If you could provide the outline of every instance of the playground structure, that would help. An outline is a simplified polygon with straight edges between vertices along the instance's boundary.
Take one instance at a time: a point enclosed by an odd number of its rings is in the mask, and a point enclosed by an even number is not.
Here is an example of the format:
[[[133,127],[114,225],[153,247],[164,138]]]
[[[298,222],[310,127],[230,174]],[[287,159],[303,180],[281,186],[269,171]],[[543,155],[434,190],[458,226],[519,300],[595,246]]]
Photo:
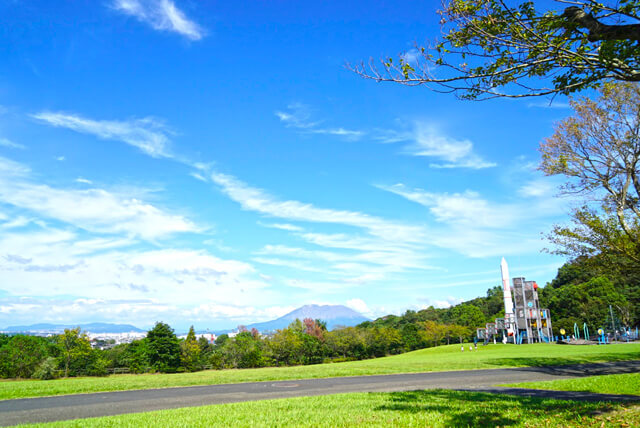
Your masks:
[[[574,323],[573,336],[561,328],[558,336],[553,336],[551,317],[549,309],[539,307],[538,286],[535,281],[528,281],[523,277],[514,277],[510,285],[507,263],[503,257],[501,264],[501,268],[505,314],[504,318],[496,318],[494,323],[487,323],[484,328],[477,328],[476,333],[476,340],[481,341],[487,344],[492,340],[495,344],[498,337],[504,343],[512,343],[517,344],[543,342],[553,342],[584,345],[593,344],[605,344],[635,341],[640,339],[638,328],[633,329],[622,323],[616,315],[611,304],[604,325],[596,329],[598,334],[591,336],[586,321],[580,328],[578,323]]]
[[[503,343],[511,343],[520,344],[524,343],[549,342],[553,341],[553,335],[550,311],[540,307],[538,296],[538,284],[534,281],[528,281],[523,277],[517,277],[512,279],[512,286],[509,285],[508,270],[507,263],[503,257],[501,265],[505,310],[505,318],[496,318],[495,323],[487,323],[485,328],[477,328],[476,333],[477,339],[487,343],[491,340],[495,341],[496,337],[501,335]]]

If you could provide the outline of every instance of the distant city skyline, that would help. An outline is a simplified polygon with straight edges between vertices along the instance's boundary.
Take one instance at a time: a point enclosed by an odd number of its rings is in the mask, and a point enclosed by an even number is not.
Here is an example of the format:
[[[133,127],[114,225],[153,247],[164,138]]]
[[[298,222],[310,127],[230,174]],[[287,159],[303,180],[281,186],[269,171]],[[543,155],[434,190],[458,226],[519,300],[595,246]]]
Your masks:
[[[367,82],[345,68],[345,64],[411,51],[413,44],[439,36],[437,2],[267,2],[218,4],[180,0],[111,0],[106,2],[56,3],[38,0],[0,4],[3,23],[0,69],[0,327],[41,322],[68,324],[95,322],[124,323],[146,326],[162,320],[175,328],[218,329],[274,319],[305,304],[344,304],[371,318],[433,306],[444,307],[485,294],[489,288],[501,285],[500,259],[506,257],[512,276],[524,276],[542,285],[553,278],[565,259],[540,251],[549,245],[542,237],[555,223],[565,223],[573,202],[555,197],[558,181],[538,172],[538,143],[552,133],[554,123],[570,114],[566,98],[467,102],[423,89]]]

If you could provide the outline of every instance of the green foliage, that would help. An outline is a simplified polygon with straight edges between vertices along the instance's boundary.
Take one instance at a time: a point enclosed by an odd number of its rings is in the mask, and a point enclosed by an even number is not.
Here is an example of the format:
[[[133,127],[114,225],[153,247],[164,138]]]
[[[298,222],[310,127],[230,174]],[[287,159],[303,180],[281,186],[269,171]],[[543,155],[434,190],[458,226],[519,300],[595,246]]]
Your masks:
[[[555,226],[548,239],[555,245],[554,252],[574,258],[598,256],[612,265],[628,270],[638,270],[640,265],[640,171],[640,112],[637,107],[640,103],[640,85],[628,83],[604,84],[596,100],[584,98],[570,103],[575,113],[556,125],[554,134],[539,145],[542,158],[540,169],[548,175],[561,175],[567,180],[561,189],[567,194],[583,196],[584,205],[571,213],[572,226]]]
[[[40,363],[34,372],[32,376],[34,379],[45,380],[55,379],[58,374],[58,363],[55,357],[47,357]]]
[[[161,322],[157,322],[153,329],[149,330],[145,339],[146,343],[146,355],[151,366],[155,370],[159,372],[176,372],[180,365],[180,347],[176,336],[173,329],[168,325]]]
[[[447,0],[439,12],[443,37],[432,46],[416,46],[416,53],[399,55],[399,59],[385,58],[382,62],[383,71],[373,62],[352,69],[362,76],[379,81],[390,81],[411,86],[427,84],[436,86],[439,91],[456,93],[461,99],[484,99],[494,97],[518,97],[557,94],[568,94],[588,88],[593,88],[608,80],[637,81],[640,70],[640,48],[637,23],[640,18],[640,0],[628,0],[621,2],[615,0],[566,2],[563,10],[547,9],[551,3],[540,1],[466,0]]]
[[[195,327],[191,326],[186,339],[180,343],[180,359],[182,367],[187,371],[195,371],[201,369],[200,361],[201,353],[201,348],[196,338],[194,328]]]
[[[88,337],[83,332],[82,334],[79,327],[74,329],[65,329],[63,334],[56,336],[56,341],[60,356],[61,364],[64,371],[64,378],[71,374],[72,375],[85,374],[92,361],[92,349]]]
[[[572,332],[574,322],[581,326],[586,321],[592,330],[602,327],[608,328],[607,318],[610,304],[616,318],[620,320],[624,326],[636,326],[640,324],[640,275],[636,269],[627,270],[618,265],[610,264],[609,259],[600,255],[592,257],[581,257],[567,263],[560,268],[556,277],[547,286],[540,290],[541,305],[550,308],[555,332],[562,328]]]
[[[449,312],[449,317],[453,323],[468,327],[483,327],[486,323],[486,316],[478,307],[471,304],[461,304],[451,308]]]
[[[231,339],[226,341],[222,349],[225,367],[232,368],[251,368],[264,366],[266,363],[263,353],[263,344],[261,340],[255,337],[249,332],[241,332]]]
[[[31,378],[40,364],[48,355],[48,347],[46,339],[34,336],[16,335],[10,338],[0,349],[0,376],[4,378]]]
[[[129,344],[120,345],[125,349],[117,361],[116,366],[121,367],[128,367],[132,373],[144,373],[151,365],[148,348],[148,342],[146,338],[141,340],[135,340]]]

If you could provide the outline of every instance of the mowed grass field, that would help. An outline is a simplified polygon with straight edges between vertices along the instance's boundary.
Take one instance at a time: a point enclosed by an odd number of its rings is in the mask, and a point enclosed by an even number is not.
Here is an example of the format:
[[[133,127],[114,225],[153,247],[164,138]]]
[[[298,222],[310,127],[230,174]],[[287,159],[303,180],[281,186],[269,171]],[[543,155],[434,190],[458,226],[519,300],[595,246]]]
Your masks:
[[[640,343],[600,346],[578,346],[547,344],[478,346],[478,351],[469,351],[469,345],[465,344],[465,352],[460,352],[460,345],[441,346],[389,357],[360,361],[289,367],[233,370],[211,370],[192,373],[140,375],[116,375],[100,378],[90,377],[61,379],[45,381],[35,380],[12,380],[0,382],[0,399],[6,399],[110,391],[246,382],[384,374],[514,367],[554,365],[640,359]]]
[[[177,427],[377,427],[426,427],[509,426],[544,427],[640,427],[640,406],[633,404],[596,403],[521,397],[475,392],[440,390],[381,393],[354,393],[315,397],[269,400],[197,407],[41,424],[27,426],[56,427],[129,427],[148,426]]]
[[[640,373],[635,373],[631,374],[622,374],[612,375],[594,376],[579,378],[550,381],[530,382],[502,385],[503,386],[551,390],[564,391],[576,391],[591,392],[609,394],[621,394],[638,395],[640,401]]]

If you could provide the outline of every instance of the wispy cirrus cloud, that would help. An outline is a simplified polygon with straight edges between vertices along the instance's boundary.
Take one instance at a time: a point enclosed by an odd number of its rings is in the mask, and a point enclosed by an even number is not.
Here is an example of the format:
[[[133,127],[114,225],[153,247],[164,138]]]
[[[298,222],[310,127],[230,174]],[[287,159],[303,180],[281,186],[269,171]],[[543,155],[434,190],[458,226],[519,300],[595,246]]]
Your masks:
[[[429,166],[433,168],[457,168],[480,169],[495,167],[496,163],[485,160],[475,152],[473,142],[467,139],[457,139],[443,132],[435,125],[419,121],[414,123],[411,130],[376,129],[372,138],[382,143],[405,143],[402,149],[402,153],[408,155],[429,158],[435,160]]]
[[[312,204],[293,200],[280,201],[261,189],[252,187],[230,175],[215,172],[211,176],[212,181],[217,184],[226,195],[241,205],[244,209],[261,213],[269,216],[297,221],[320,223],[341,224],[366,229],[373,235],[386,238],[390,240],[413,241],[419,240],[423,233],[420,227],[397,223],[356,211],[338,210],[317,207]]]
[[[516,193],[525,198],[508,202],[490,200],[475,192],[467,190],[461,193],[447,193],[429,192],[422,189],[410,188],[402,184],[390,186],[376,186],[381,189],[393,193],[427,208],[435,221],[442,225],[431,229],[430,242],[434,245],[452,250],[470,257],[482,257],[525,253],[534,250],[541,250],[544,246],[541,236],[542,232],[549,230],[555,219],[565,215],[569,209],[567,202],[552,197],[549,193],[552,188],[546,180],[537,178],[520,187]]]
[[[0,137],[0,146],[9,148],[18,149],[24,149],[26,148],[23,144],[16,143],[6,138],[4,138]]]
[[[472,225],[478,227],[502,228],[511,226],[514,222],[519,207],[514,206],[510,207],[502,204],[492,203],[482,197],[479,193],[468,190],[462,193],[442,193],[428,192],[421,189],[411,189],[402,184],[396,184],[391,186],[376,186],[381,189],[398,195],[429,208],[431,213],[437,221],[461,225]]]
[[[301,132],[309,134],[330,135],[341,137],[354,141],[363,137],[367,133],[363,131],[347,129],[342,127],[323,127],[321,121],[312,121],[310,108],[307,105],[299,103],[292,103],[287,106],[287,111],[276,111],[275,114],[287,127],[296,128]]]
[[[462,168],[479,169],[495,167],[496,163],[486,161],[473,151],[473,143],[469,140],[465,139],[461,140],[453,138],[439,131],[436,127],[419,123],[414,126],[413,141],[404,148],[405,152],[413,156],[421,156],[436,159],[440,162],[430,164],[430,166],[437,168]]]
[[[93,135],[103,139],[121,141],[138,148],[146,154],[155,158],[166,157],[173,157],[169,149],[170,141],[169,137],[170,132],[164,124],[156,119],[152,118],[135,119],[126,121],[104,120],[95,120],[68,113],[46,111],[31,115],[35,119],[51,126],[65,128],[81,133]]]
[[[116,0],[112,2],[111,7],[124,14],[135,17],[136,19],[149,25],[155,30],[172,32],[177,33],[191,40],[199,40],[203,38],[205,34],[204,29],[199,25],[190,19],[170,0]]]

